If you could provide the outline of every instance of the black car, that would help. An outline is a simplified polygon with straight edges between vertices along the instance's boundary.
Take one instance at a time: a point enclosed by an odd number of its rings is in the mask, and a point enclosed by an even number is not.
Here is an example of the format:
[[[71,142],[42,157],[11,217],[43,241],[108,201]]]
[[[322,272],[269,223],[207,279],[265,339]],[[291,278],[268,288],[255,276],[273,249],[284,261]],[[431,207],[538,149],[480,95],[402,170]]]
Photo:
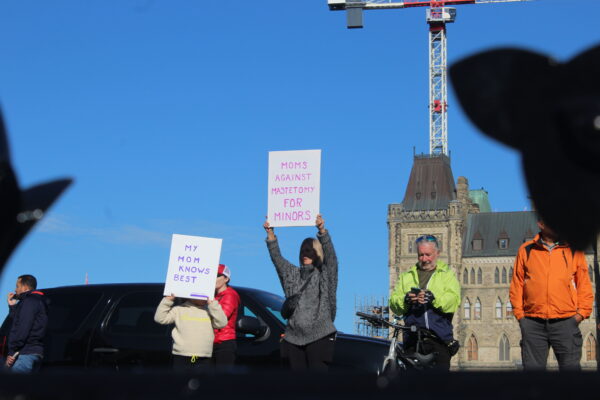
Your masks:
[[[154,313],[163,295],[164,284],[101,284],[97,285],[67,286],[42,290],[49,303],[49,323],[44,360],[44,368],[63,367],[97,367],[126,370],[169,366],[172,342],[171,337],[172,326],[163,326],[154,322]],[[253,371],[258,369],[281,368],[279,348],[285,325],[280,313],[283,298],[272,293],[250,288],[234,287],[241,297],[237,326],[237,366]],[[388,349],[389,341],[340,333],[338,333],[332,370],[377,371]]]

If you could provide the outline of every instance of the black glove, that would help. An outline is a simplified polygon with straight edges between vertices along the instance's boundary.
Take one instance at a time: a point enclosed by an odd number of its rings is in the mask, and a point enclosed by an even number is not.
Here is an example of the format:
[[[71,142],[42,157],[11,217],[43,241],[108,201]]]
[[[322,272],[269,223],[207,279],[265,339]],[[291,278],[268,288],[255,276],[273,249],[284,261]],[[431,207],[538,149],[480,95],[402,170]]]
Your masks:
[[[451,357],[455,355],[458,351],[460,347],[460,343],[456,340],[455,341],[454,339],[449,342],[446,343],[448,350],[449,353]]]
[[[431,291],[427,290],[425,292],[425,304],[430,304],[435,298],[434,294]]]

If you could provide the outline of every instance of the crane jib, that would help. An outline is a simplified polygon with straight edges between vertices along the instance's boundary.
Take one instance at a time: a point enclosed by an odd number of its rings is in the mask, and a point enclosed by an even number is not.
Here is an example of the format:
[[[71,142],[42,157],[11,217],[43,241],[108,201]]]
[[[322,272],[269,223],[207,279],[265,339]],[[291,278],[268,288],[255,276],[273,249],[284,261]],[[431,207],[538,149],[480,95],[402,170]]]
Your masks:
[[[477,0],[442,0],[440,1],[413,1],[415,2],[407,1],[404,2],[404,8],[413,7],[441,7],[453,5],[470,4],[475,4]]]

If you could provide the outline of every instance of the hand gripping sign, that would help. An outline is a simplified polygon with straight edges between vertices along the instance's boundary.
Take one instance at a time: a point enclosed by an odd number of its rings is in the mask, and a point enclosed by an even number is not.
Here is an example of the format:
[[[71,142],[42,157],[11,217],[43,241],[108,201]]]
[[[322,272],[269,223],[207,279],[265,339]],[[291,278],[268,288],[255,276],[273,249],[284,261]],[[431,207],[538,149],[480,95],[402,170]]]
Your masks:
[[[275,227],[298,226],[314,226],[316,217],[319,212],[320,200],[320,176],[321,150],[302,150],[298,151],[279,151],[269,152],[268,208],[268,220],[271,226]]]
[[[173,234],[167,275],[164,292],[167,296],[173,294],[177,297],[197,299],[213,299],[221,249],[222,239],[211,238]]]

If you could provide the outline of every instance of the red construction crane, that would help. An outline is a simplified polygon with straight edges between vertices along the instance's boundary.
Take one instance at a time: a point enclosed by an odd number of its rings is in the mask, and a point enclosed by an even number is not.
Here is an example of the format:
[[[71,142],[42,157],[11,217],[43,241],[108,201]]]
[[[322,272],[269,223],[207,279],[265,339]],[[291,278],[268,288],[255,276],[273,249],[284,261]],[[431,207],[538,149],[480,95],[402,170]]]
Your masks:
[[[526,1],[531,0],[440,0],[436,1],[410,0],[399,2],[388,0],[328,0],[329,10],[347,10],[347,28],[363,28],[363,10],[380,9],[391,9],[421,7],[429,7],[426,14],[429,27],[429,123],[430,127],[429,134],[429,151],[431,155],[440,154],[448,155],[447,98],[447,59],[446,24],[454,22],[456,15],[456,9],[448,6],[470,4],[495,3]]]

